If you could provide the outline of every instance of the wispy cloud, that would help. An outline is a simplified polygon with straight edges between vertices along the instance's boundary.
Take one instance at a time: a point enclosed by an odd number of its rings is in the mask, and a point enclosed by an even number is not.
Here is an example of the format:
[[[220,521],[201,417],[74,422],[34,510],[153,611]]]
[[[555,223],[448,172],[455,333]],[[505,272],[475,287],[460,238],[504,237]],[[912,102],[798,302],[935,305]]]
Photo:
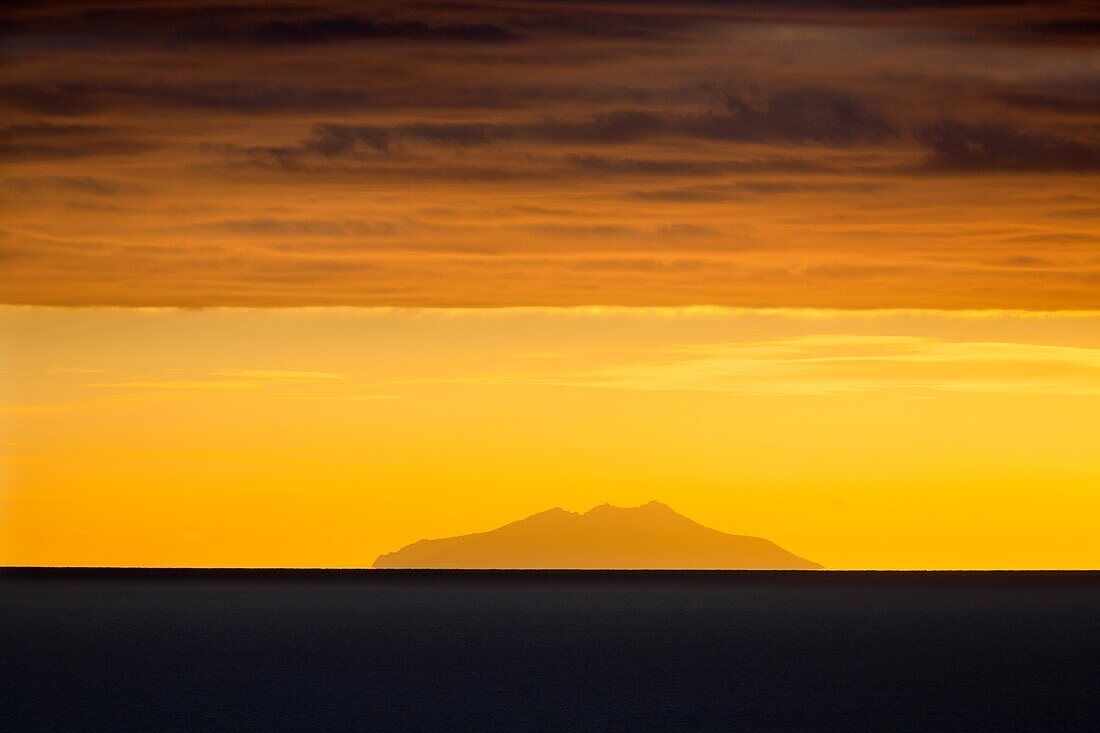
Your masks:
[[[107,369],[78,367],[58,367],[47,370],[47,374],[87,375],[108,373],[114,370]]]
[[[346,375],[329,372],[283,370],[228,369],[216,371],[194,378],[180,378],[175,374],[169,378],[159,377],[88,383],[88,387],[113,389],[166,390],[251,390],[314,385],[325,386],[347,379]]]
[[[473,384],[517,384],[659,391],[702,391],[747,396],[817,395],[824,396],[878,392],[915,393],[958,392],[1021,394],[1100,395],[1100,349],[1022,343],[959,341],[907,336],[876,336],[833,334],[747,342],[706,344],[655,349],[635,355],[642,358],[580,369],[472,376],[453,380]]]
[[[273,370],[236,369],[218,371],[214,374],[222,377],[241,378],[271,382],[293,382],[330,381],[347,379],[347,375],[329,372]]]
[[[88,386],[99,388],[116,388],[162,390],[226,390],[253,389],[263,386],[261,382],[229,379],[148,379],[125,381],[92,383]]]

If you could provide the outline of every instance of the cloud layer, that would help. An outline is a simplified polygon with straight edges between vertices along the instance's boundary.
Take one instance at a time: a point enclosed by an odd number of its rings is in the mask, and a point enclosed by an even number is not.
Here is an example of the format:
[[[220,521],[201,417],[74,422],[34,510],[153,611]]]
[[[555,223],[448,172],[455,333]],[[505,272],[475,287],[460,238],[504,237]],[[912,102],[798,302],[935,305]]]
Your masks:
[[[0,76],[2,195],[0,299],[9,303],[65,305],[410,305],[423,306],[723,304],[736,306],[1100,309],[1100,62],[1096,11],[1081,3],[934,2],[614,3],[368,4],[327,1],[320,3],[33,3],[3,10],[5,64]]]

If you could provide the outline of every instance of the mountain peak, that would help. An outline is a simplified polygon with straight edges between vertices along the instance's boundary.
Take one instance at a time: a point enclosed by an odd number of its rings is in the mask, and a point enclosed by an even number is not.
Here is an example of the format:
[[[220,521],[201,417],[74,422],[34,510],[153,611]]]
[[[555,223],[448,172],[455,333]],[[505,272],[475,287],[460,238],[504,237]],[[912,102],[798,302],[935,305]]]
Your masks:
[[[526,519],[533,519],[539,517],[568,516],[576,516],[575,512],[570,512],[560,507],[555,506],[551,508],[527,517]]]
[[[671,507],[656,500],[652,500],[644,504],[632,507],[622,507],[607,503],[596,506],[580,516],[585,516],[593,514],[620,512],[645,512],[660,511],[677,514]]]
[[[820,565],[798,557],[763,538],[728,534],[702,526],[655,499],[637,507],[621,507],[603,503],[579,515],[556,506],[488,532],[434,540],[423,540],[377,558],[375,568],[579,569],[817,569]]]

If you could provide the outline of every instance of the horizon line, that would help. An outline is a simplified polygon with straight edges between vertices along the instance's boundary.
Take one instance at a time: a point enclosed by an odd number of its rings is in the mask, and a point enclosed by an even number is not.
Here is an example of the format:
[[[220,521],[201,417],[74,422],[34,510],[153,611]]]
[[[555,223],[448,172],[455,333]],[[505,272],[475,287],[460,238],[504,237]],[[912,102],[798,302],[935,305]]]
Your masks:
[[[114,571],[281,572],[361,572],[365,571],[391,573],[556,573],[560,572],[591,573],[795,573],[819,574],[823,572],[840,573],[1100,573],[1100,567],[1094,568],[838,568],[796,569],[650,568],[467,568],[460,567],[450,568],[413,567],[403,568],[378,568],[367,566],[218,566],[66,565],[0,565],[0,573],[12,570],[25,571]]]
[[[227,313],[278,312],[435,314],[443,313],[472,314],[520,313],[525,314],[614,315],[620,314],[647,313],[658,315],[741,315],[745,314],[814,317],[859,316],[863,317],[932,315],[961,318],[987,318],[1006,317],[1029,318],[1100,318],[1100,308],[1084,309],[905,307],[856,308],[785,306],[736,306],[697,304],[671,305],[633,305],[601,304],[561,305],[426,305],[412,306],[390,305],[149,305],[0,303],[0,311],[92,311],[165,313],[188,312],[223,312]]]

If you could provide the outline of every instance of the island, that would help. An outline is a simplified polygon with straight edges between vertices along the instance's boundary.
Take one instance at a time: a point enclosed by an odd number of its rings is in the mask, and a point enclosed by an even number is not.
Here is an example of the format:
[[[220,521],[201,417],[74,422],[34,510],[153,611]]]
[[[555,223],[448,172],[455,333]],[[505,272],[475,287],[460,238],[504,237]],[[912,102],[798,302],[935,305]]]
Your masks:
[[[725,533],[702,525],[678,513],[663,503],[652,501],[642,506],[625,508],[604,504],[581,514],[555,507],[490,531],[447,538],[422,540],[378,557],[373,568],[492,569],[615,569],[814,570],[823,566],[798,556],[764,538]]]

